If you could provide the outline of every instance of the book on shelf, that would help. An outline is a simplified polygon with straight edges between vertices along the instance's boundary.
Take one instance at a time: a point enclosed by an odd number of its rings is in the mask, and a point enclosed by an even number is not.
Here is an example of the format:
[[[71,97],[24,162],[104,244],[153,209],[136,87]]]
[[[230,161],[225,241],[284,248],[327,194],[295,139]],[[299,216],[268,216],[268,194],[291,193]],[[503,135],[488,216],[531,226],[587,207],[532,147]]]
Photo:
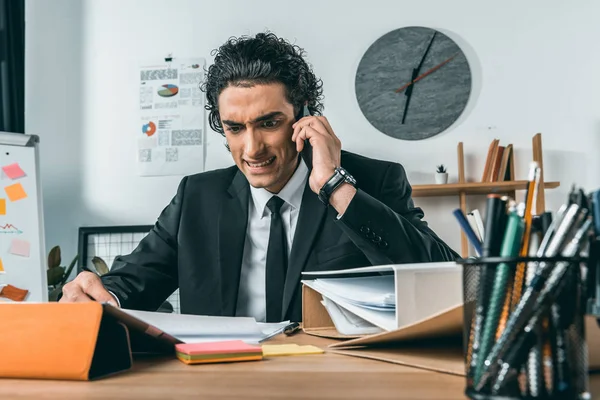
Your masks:
[[[494,139],[490,144],[487,154],[481,182],[493,182],[514,181],[514,150],[512,144],[500,145],[499,139]]]

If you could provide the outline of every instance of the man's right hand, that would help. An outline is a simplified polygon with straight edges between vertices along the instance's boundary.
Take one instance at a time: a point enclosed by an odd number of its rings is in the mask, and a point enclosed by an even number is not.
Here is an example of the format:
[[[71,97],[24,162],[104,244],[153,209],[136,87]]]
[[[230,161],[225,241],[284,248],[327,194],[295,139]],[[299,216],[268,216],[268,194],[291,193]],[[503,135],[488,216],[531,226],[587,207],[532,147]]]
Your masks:
[[[74,280],[64,285],[62,290],[63,294],[59,302],[63,303],[82,302],[96,301],[101,302],[107,302],[118,308],[118,304],[115,298],[105,289],[99,276],[91,272],[83,271]]]

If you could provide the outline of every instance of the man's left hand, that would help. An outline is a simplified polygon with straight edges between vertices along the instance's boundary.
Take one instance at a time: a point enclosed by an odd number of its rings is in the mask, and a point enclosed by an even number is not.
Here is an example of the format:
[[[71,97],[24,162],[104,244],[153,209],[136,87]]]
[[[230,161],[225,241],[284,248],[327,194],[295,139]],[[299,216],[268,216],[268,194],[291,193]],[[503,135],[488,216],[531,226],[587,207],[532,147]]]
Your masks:
[[[339,139],[335,134],[325,116],[307,116],[293,124],[294,132],[291,140],[296,143],[297,151],[301,152],[305,145],[304,140],[308,139],[312,147],[312,170],[309,180],[309,184],[312,191],[318,194],[322,186],[332,177],[335,172],[335,168],[340,166],[341,160],[341,143]]]

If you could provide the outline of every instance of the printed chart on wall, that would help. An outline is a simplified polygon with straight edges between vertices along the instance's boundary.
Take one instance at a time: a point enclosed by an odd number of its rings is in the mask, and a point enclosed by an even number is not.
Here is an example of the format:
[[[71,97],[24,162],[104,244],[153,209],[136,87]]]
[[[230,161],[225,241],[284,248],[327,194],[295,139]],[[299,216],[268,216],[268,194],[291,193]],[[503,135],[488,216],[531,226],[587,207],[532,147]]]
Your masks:
[[[169,61],[146,63],[140,68],[140,84],[139,101],[140,117],[139,126],[135,135],[137,139],[137,163],[139,176],[172,175],[186,175],[203,171],[205,114],[203,93],[200,88],[204,72],[205,60],[201,58],[182,59],[174,58]]]

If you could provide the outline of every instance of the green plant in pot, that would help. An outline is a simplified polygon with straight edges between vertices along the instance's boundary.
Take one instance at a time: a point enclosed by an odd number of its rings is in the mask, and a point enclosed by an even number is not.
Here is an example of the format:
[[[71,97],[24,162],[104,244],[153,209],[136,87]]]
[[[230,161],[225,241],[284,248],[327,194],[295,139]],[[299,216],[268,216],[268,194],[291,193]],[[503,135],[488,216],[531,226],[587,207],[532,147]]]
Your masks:
[[[77,254],[67,267],[61,265],[61,251],[60,246],[55,246],[50,250],[48,257],[48,264],[47,275],[49,295],[49,301],[57,301],[58,297],[62,291],[63,286],[65,285],[73,269],[77,262],[78,256]],[[92,262],[95,270],[91,270],[101,276],[108,272],[109,270],[105,262],[99,257],[93,257]]]

